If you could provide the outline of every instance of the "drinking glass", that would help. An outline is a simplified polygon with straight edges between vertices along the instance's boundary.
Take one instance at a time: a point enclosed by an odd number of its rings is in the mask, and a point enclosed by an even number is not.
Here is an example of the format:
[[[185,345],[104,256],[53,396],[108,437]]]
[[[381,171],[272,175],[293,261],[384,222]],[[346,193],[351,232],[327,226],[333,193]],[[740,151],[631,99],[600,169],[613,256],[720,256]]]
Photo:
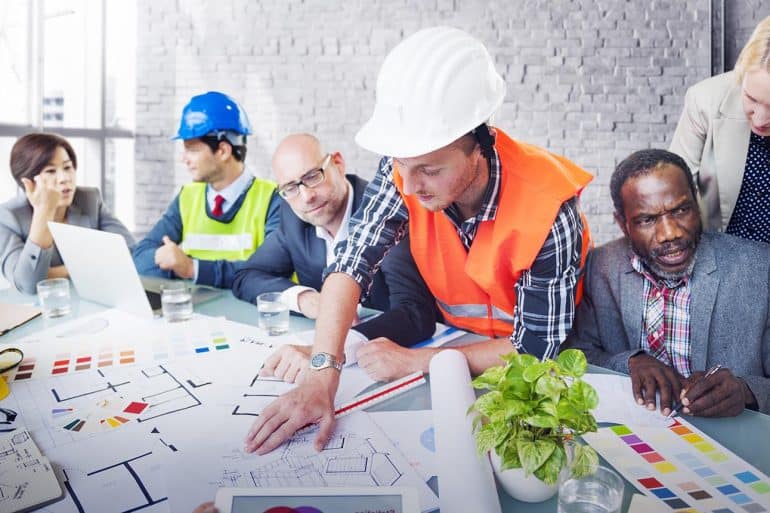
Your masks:
[[[71,301],[69,280],[65,278],[56,278],[52,279],[46,279],[37,283],[37,292],[42,311],[43,318],[52,318],[64,316],[71,312]]]
[[[261,294],[257,298],[258,326],[272,336],[277,335],[281,335],[287,333],[289,328],[289,308],[281,299],[281,292],[270,292]]]
[[[173,322],[184,321],[190,319],[193,313],[192,296],[190,286],[184,282],[174,282],[165,284],[161,288],[161,298],[162,316],[169,322]]]
[[[614,470],[600,465],[595,473],[581,478],[566,476],[559,480],[558,493],[558,513],[619,513],[623,499],[624,481]]]

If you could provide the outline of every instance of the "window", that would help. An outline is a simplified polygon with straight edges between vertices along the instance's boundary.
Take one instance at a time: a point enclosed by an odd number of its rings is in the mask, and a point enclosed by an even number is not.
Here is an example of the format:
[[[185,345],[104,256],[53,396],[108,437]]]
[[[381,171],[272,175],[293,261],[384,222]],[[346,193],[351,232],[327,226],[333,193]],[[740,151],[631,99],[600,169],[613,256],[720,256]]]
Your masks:
[[[136,5],[133,1],[83,0],[4,0],[0,5],[0,83],[4,84],[0,100],[0,202],[18,193],[7,166],[11,146],[17,137],[32,131],[56,132],[69,139],[78,156],[78,184],[99,187],[107,204],[130,229],[134,228],[133,193],[135,98]]]

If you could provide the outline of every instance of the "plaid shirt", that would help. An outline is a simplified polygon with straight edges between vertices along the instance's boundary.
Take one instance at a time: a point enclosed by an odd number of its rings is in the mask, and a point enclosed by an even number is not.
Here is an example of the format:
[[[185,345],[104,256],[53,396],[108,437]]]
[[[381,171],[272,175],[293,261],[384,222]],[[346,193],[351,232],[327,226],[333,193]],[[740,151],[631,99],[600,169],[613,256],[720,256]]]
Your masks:
[[[575,290],[580,274],[583,225],[576,197],[562,204],[549,234],[530,269],[522,274],[514,287],[517,301],[513,314],[514,326],[510,339],[515,349],[543,358],[552,358],[571,329],[575,310]],[[374,178],[368,186],[361,206],[351,219],[349,238],[336,247],[337,259],[324,273],[342,272],[351,276],[366,294],[386,252],[408,232],[408,210],[393,181],[393,158],[384,157]],[[501,168],[497,151],[490,160],[490,178],[479,213],[472,218],[463,220],[455,206],[450,206],[444,212],[456,228],[459,236],[466,248],[470,248],[479,225],[483,221],[496,219],[501,181]]]
[[[690,330],[690,316],[691,288],[688,276],[676,282],[668,280],[658,280],[649,271],[637,255],[633,255],[631,264],[634,270],[643,276],[644,290],[642,298],[643,310],[641,341],[641,348],[667,365],[672,365],[682,376],[689,377],[691,373],[690,360],[691,349]],[[662,325],[655,321],[662,320]]]

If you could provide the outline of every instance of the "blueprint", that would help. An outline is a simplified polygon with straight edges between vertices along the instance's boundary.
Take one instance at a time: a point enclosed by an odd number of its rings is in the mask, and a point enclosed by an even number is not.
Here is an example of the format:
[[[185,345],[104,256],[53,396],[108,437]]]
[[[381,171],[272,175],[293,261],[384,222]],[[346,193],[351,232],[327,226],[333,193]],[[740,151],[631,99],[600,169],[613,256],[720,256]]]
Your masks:
[[[314,450],[315,430],[300,434],[267,455],[260,456],[244,454],[240,443],[210,445],[197,450],[165,457],[165,475],[172,511],[190,511],[200,503],[212,499],[218,487],[323,487],[406,486],[416,488],[419,493],[422,511],[430,511],[438,508],[438,499],[400,453],[364,411],[339,419],[334,434],[320,454]]]
[[[289,337],[266,337],[256,328],[219,319],[203,317],[175,324],[138,319],[112,309],[35,333],[23,341],[26,360],[9,376],[12,393],[0,403],[0,431],[28,433],[54,468],[64,490],[64,498],[40,510],[53,513],[98,513],[136,511],[147,513],[178,511],[169,506],[180,492],[186,497],[197,485],[188,481],[186,491],[165,489],[168,472],[163,465],[167,459],[188,454],[196,455],[224,443],[227,451],[240,448],[246,432],[265,406],[296,386],[258,375],[264,361],[281,344],[297,341]],[[386,482],[403,479],[403,460],[394,468],[392,448],[384,451],[378,447],[366,459],[371,482]],[[374,382],[355,366],[344,369],[337,401],[345,402]],[[338,470],[363,465],[361,460],[336,460]],[[0,482],[0,494],[20,493]],[[208,452],[214,463],[220,455]],[[213,500],[213,493],[203,500]]]

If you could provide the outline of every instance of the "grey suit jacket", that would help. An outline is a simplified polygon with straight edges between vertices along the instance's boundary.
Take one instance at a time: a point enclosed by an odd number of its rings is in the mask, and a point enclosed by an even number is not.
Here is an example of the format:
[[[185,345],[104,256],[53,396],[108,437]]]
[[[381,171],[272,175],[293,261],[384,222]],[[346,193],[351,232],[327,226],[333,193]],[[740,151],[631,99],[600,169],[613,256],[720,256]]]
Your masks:
[[[47,277],[49,267],[63,264],[55,245],[45,250],[28,239],[33,213],[33,209],[24,195],[18,196],[0,205],[0,268],[4,276],[19,291],[35,295],[37,282]],[[130,248],[136,243],[129,231],[117,218],[113,216],[102,200],[99,190],[91,187],[77,187],[73,201],[67,212],[67,220],[69,224],[116,233],[124,237]]]
[[[747,382],[755,397],[762,412],[770,413],[770,286],[770,245],[759,243],[720,233],[707,233],[703,235],[696,253],[696,260],[691,279],[690,330],[692,371],[704,370],[715,364],[722,364]],[[618,239],[595,250],[589,255],[584,282],[584,295],[577,310],[572,332],[562,348],[572,347],[582,349],[591,363],[629,374],[628,359],[641,350],[643,279],[631,266],[629,245],[625,239]]]
[[[686,161],[697,181],[701,197],[701,211],[703,215],[705,229],[722,230],[727,227],[738,198],[743,179],[751,130],[742,106],[741,89],[736,80],[734,72],[728,72],[702,81],[689,88],[685,96],[685,105],[670,145],[670,150],[678,154]]]

